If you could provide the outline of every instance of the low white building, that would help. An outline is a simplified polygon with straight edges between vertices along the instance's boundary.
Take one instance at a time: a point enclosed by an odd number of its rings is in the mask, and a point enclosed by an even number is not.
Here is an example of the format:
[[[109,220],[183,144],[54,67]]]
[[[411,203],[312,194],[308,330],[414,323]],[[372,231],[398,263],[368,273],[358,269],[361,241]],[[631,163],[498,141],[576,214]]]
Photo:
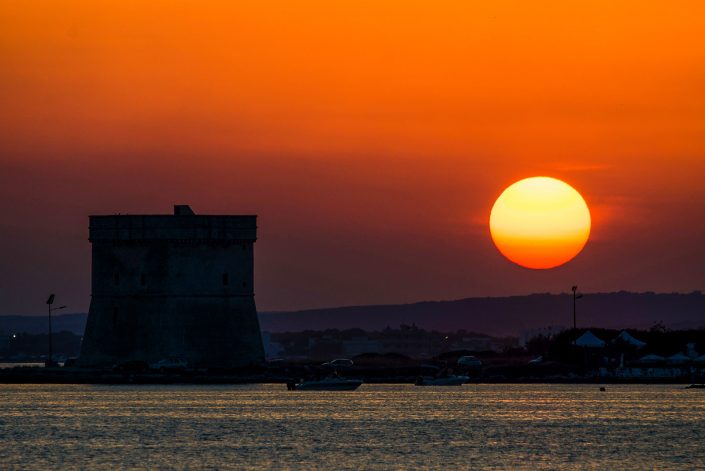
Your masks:
[[[594,348],[602,348],[606,346],[606,342],[600,339],[596,336],[590,331],[587,331],[575,341],[575,345],[579,347]]]

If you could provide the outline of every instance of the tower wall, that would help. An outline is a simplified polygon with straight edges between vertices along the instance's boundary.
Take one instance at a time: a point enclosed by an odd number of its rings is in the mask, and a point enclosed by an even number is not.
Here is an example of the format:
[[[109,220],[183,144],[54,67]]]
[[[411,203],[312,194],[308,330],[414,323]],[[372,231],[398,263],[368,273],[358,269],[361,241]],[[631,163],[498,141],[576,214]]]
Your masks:
[[[86,366],[108,366],[132,360],[141,360],[151,363],[168,358],[181,358],[196,366],[219,367],[239,367],[261,362],[264,356],[254,298],[253,273],[253,245],[256,239],[256,216],[214,216],[194,215],[189,210],[182,214],[143,216],[91,216],[89,229],[92,246],[92,299],[79,364]]]

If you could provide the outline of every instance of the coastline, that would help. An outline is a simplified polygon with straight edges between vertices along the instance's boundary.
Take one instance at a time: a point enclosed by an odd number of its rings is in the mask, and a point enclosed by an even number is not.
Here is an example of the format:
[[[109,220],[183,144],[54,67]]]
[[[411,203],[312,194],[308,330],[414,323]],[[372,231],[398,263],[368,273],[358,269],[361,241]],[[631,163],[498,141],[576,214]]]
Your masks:
[[[183,384],[203,385],[244,384],[285,384],[293,378],[300,377],[295,373],[289,376],[249,371],[216,373],[180,372],[169,373],[121,372],[73,368],[16,367],[0,369],[0,384],[93,384],[172,385]],[[592,375],[581,376],[573,374],[564,376],[555,376],[488,377],[472,378],[465,385],[482,384],[657,384],[673,384],[688,385],[702,383],[702,378],[694,377],[630,378],[600,377]],[[402,375],[386,374],[382,371],[375,371],[373,376],[360,371],[346,375],[352,378],[362,378],[365,384],[413,384],[417,375]]]

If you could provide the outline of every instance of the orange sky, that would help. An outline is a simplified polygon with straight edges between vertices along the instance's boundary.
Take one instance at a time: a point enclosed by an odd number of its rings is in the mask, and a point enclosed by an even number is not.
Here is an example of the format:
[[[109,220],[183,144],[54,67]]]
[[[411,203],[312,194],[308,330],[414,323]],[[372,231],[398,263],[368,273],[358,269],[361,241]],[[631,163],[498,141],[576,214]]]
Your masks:
[[[705,272],[705,2],[377,1],[0,1],[0,240],[0,314],[43,312],[44,295],[52,290],[75,311],[87,310],[89,299],[90,248],[86,239],[88,213],[169,212],[173,203],[188,203],[202,213],[259,213],[260,238],[256,246],[256,293],[260,310],[562,291],[577,283],[585,291],[621,290],[686,291],[704,288]],[[583,194],[593,214],[593,233],[584,253],[557,270],[534,272],[514,266],[495,251],[486,224],[494,199],[513,181],[538,174],[562,178]]]

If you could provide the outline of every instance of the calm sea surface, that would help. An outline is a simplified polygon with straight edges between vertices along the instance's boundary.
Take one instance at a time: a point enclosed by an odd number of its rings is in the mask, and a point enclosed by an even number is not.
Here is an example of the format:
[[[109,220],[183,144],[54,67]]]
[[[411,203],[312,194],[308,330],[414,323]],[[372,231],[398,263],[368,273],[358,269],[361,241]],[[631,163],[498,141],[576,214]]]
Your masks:
[[[459,387],[436,388],[401,385],[364,385],[355,392],[288,392],[283,385],[221,386],[98,386],[76,385],[0,385],[0,469],[289,469],[572,468],[628,469],[651,468],[705,468],[705,390],[684,390],[682,386],[607,386],[607,392],[600,392],[596,385],[467,385]]]

